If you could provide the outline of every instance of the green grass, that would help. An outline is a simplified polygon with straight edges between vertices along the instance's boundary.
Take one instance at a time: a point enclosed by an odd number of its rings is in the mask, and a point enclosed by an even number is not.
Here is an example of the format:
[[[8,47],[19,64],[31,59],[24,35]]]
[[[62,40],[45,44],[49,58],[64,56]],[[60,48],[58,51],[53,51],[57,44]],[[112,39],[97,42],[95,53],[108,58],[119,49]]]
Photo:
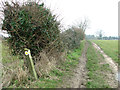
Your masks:
[[[93,40],[93,42],[94,42],[101,47],[104,52],[109,56],[116,62],[118,63],[118,40]]]
[[[109,70],[109,68],[108,64],[99,65],[101,64],[99,64],[100,62],[99,58],[100,59],[99,57],[101,57],[103,60],[103,58],[98,51],[96,54],[96,52],[90,41],[89,42],[89,46],[87,52],[87,62],[86,66],[89,72],[88,71],[88,76],[90,80],[90,81],[87,82],[86,87],[89,88],[108,88],[109,87],[106,83],[104,79],[104,76],[99,72],[102,71],[103,72],[105,70]],[[97,55],[99,54],[100,56]]]
[[[1,45],[2,43],[2,62],[3,64],[10,63],[11,63],[18,60],[20,61],[20,59],[18,55],[16,56],[17,55],[12,55],[12,54],[9,49],[8,45],[6,41],[2,41]]]

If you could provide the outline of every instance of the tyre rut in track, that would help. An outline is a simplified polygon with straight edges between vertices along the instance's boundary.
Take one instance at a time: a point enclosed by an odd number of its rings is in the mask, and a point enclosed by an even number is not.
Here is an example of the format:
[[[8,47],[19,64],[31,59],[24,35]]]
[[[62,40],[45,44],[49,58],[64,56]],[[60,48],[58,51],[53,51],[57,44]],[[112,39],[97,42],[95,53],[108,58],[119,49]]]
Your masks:
[[[86,63],[87,62],[86,55],[88,47],[88,43],[86,40],[85,44],[84,51],[83,49],[82,55],[79,60],[79,64],[77,66],[75,70],[74,68],[74,73],[73,77],[69,80],[70,82],[70,87],[73,88],[83,88],[87,87],[85,86],[87,81],[87,77],[88,78],[86,74],[87,74]]]

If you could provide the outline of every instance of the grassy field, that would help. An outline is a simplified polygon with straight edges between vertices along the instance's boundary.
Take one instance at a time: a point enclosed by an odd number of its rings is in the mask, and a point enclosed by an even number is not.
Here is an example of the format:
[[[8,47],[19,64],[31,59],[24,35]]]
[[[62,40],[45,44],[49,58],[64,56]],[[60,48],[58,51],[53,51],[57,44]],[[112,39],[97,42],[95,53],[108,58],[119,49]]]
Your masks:
[[[36,81],[33,80],[28,77],[27,81],[21,82],[20,82],[17,80],[12,81],[12,82],[9,87],[10,88],[24,88],[29,87],[34,88],[32,87],[37,88],[54,88],[59,87],[63,85],[64,85],[65,81],[64,83],[64,78],[65,76],[69,76],[72,75],[71,69],[74,69],[77,65],[79,62],[79,57],[81,56],[83,48],[84,48],[85,41],[81,41],[81,44],[79,48],[77,49],[75,49],[71,52],[67,54],[66,59],[64,62],[60,62],[62,63],[56,66],[56,67],[52,69],[48,76],[49,77],[41,77]],[[2,60],[3,64],[8,64],[14,62],[18,60],[20,61],[19,56],[12,56],[14,55],[10,54],[9,49],[5,41],[4,43],[3,41],[2,46],[3,46],[2,51]],[[13,66],[14,68],[14,63]]]
[[[98,52],[96,51],[94,47],[93,47],[91,42],[89,40],[89,46],[87,52],[87,62],[86,66],[89,72],[88,73],[89,80],[86,85],[87,88],[109,88],[109,84],[108,86],[106,82],[108,81],[105,81],[105,77],[107,77],[103,74],[105,74],[106,70],[109,71],[110,71],[109,66],[108,64],[99,64],[103,61],[101,60],[104,60],[103,56]]]
[[[118,40],[93,40],[93,42],[94,42],[101,47],[106,54],[111,57],[114,61],[118,63]]]

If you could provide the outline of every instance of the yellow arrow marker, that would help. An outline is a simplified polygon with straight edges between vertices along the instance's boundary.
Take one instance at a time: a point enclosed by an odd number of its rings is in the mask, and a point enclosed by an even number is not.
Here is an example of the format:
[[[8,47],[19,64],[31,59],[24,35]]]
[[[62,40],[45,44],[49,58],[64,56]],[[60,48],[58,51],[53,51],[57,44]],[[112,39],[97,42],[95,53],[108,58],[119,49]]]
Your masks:
[[[32,58],[30,51],[31,50],[26,48],[24,49],[25,51],[25,55],[29,55],[29,57],[32,69],[33,73],[34,76],[37,81],[37,76],[34,66]]]

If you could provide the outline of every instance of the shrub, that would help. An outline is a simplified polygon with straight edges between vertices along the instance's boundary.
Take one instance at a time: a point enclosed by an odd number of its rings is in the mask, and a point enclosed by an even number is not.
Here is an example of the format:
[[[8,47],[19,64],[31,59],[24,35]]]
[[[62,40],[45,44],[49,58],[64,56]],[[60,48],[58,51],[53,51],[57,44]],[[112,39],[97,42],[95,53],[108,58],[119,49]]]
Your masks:
[[[66,48],[71,49],[69,50],[76,48],[80,46],[80,41],[84,39],[85,37],[84,31],[81,29],[77,27],[74,27],[70,28],[62,33],[61,32],[61,37],[64,44],[65,44]]]
[[[5,20],[4,18],[2,29],[7,31],[10,35],[9,39],[8,37],[8,42],[10,46],[14,53],[15,54],[23,54],[23,52],[24,48],[28,48],[30,49],[33,56],[39,54],[39,52],[43,50],[44,48],[48,47],[51,43],[55,41],[54,46],[54,47],[58,47],[60,43],[59,38],[60,29],[59,31],[60,24],[59,20],[58,22],[56,16],[51,13],[50,9],[49,9],[44,6],[44,3],[40,4],[35,2],[28,2],[21,5],[20,4],[16,2],[12,2],[12,4],[10,4],[7,2],[6,1],[4,6],[5,6],[4,10]]]

